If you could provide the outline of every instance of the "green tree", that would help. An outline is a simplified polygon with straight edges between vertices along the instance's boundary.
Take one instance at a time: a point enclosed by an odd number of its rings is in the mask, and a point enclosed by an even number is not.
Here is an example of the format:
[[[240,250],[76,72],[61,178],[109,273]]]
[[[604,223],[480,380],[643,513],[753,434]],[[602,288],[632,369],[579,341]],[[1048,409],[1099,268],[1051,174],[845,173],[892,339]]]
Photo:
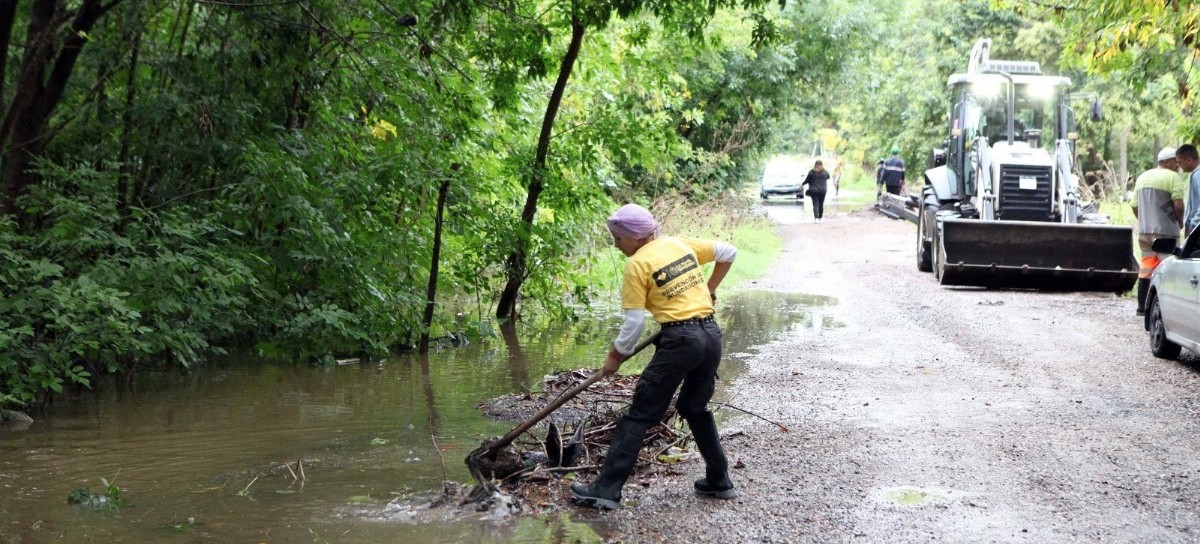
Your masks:
[[[614,18],[628,18],[644,10],[661,19],[666,27],[694,39],[701,37],[705,26],[717,10],[742,5],[748,7],[761,5],[763,0],[714,0],[692,1],[660,0],[655,1],[625,0],[614,2],[607,0],[573,0],[569,3],[557,4],[547,12],[549,28],[564,27],[570,29],[570,41],[562,55],[557,78],[546,107],[536,148],[527,175],[527,194],[513,241],[514,245],[506,260],[506,272],[507,280],[497,303],[496,316],[501,319],[508,319],[514,316],[518,296],[528,273],[527,251],[539,198],[545,187],[546,160],[556,115],[587,30],[604,28]]]
[[[0,4],[0,74],[0,96],[7,98],[0,127],[0,146],[4,151],[4,166],[0,184],[0,214],[10,215],[17,211],[16,201],[36,179],[30,168],[33,162],[46,148],[54,136],[49,130],[49,123],[63,99],[68,82],[87,40],[87,35],[107,12],[121,4],[123,0],[113,0],[105,4],[99,0],[83,0],[72,10],[66,3],[53,0],[33,0],[26,18],[18,17],[18,1],[12,0]],[[26,22],[25,47],[14,72],[15,79],[8,78],[12,32],[19,22]],[[13,85],[11,93],[7,86],[10,81]]]

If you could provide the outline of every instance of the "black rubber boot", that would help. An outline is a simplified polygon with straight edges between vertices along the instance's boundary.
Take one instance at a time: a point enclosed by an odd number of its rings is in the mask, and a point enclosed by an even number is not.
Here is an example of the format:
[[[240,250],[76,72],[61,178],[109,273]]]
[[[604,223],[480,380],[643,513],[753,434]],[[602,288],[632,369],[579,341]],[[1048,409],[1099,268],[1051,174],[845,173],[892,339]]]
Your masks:
[[[622,417],[614,430],[613,439],[599,477],[591,484],[573,484],[570,489],[573,498],[582,503],[596,508],[613,510],[620,508],[622,487],[636,466],[637,458],[643,444],[646,427],[628,420]]]
[[[620,508],[621,496],[621,491],[624,481],[605,478],[602,474],[596,481],[590,484],[573,484],[570,489],[572,498],[584,505],[600,509],[614,510]]]
[[[694,481],[694,489],[697,494],[724,499],[731,499],[736,497],[737,493],[728,474],[728,462],[721,445],[715,420],[711,412],[706,411],[701,414],[686,418],[698,448],[706,464],[706,478]]]
[[[1139,278],[1137,286],[1137,302],[1136,315],[1141,316],[1145,315],[1145,304],[1148,292],[1149,284],[1149,278]]]

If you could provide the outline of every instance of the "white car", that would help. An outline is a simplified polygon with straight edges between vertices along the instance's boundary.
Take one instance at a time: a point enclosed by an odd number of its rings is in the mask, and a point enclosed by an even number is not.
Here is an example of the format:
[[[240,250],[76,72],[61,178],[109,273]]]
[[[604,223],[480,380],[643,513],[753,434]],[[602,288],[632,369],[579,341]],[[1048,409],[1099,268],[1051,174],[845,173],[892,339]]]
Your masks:
[[[760,180],[760,198],[765,201],[772,196],[784,196],[796,198],[803,198],[800,188],[808,169],[802,168],[798,162],[787,160],[773,160],[766,165]]]
[[[1159,358],[1176,359],[1184,347],[1200,355],[1200,231],[1193,233],[1180,249],[1174,239],[1157,239],[1152,246],[1153,250],[1160,253],[1170,253],[1153,272],[1147,297],[1146,328],[1150,333],[1150,345],[1152,353]]]

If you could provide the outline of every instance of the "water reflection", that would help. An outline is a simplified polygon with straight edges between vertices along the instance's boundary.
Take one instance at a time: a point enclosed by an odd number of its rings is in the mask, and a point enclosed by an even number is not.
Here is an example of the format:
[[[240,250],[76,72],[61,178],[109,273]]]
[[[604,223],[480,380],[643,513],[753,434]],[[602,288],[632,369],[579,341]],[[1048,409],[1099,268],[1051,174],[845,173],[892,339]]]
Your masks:
[[[792,225],[813,222],[811,200],[806,197],[803,201],[796,199],[786,199],[762,201],[761,205],[773,224],[781,225]],[[866,191],[844,190],[837,195],[828,194],[825,204],[825,221],[836,220],[837,216],[844,215],[868,208],[875,202],[875,193]]]
[[[512,321],[506,321],[500,328],[502,338],[508,354],[508,360],[513,381],[512,386],[517,389],[528,389],[530,385],[526,357],[516,331],[516,324]]]
[[[726,332],[727,351],[749,349],[769,342],[786,333],[796,333],[800,330],[808,329],[818,333],[825,330],[840,328],[845,325],[835,319],[832,312],[838,303],[837,299],[829,296],[803,293],[779,293],[767,291],[741,291],[719,310]]]
[[[475,408],[478,401],[538,387],[543,376],[562,369],[598,366],[619,324],[619,311],[560,330],[501,329],[501,338],[437,352],[401,356],[386,362],[320,368],[229,362],[185,374],[137,374],[127,388],[106,383],[82,399],[63,400],[27,428],[0,427],[0,534],[16,542],[239,542],[320,541],[353,542],[596,542],[609,531],[602,521],[575,520],[571,515],[491,521],[405,517],[387,506],[400,496],[417,502],[437,496],[444,480],[470,481],[463,458],[486,438],[505,434],[514,423],[488,420]],[[824,296],[741,291],[720,302],[718,318],[724,328],[728,348],[716,401],[728,398],[727,388],[744,372],[746,352],[781,335],[839,327],[830,316],[836,300]],[[86,486],[97,492],[102,477],[115,483],[132,506],[113,512],[86,511],[65,501],[71,490]],[[627,364],[628,372],[639,372],[649,358],[645,353]],[[306,478],[300,482],[289,468],[302,460]]]
[[[427,423],[431,435],[435,441],[439,426],[439,420],[435,393],[434,388],[434,383],[431,377],[430,366],[430,360],[428,352],[417,354],[421,372],[421,382],[425,400],[425,407],[427,411]]]

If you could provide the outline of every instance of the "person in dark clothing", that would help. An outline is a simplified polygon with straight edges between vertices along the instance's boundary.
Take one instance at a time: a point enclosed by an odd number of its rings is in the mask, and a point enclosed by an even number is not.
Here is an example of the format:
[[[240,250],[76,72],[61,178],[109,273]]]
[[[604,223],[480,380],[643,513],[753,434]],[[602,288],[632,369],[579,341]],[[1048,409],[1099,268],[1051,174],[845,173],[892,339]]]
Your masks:
[[[881,197],[883,191],[884,177],[883,178],[884,170],[884,166],[885,160],[880,158],[876,165],[876,170],[877,200]]]
[[[899,156],[899,147],[892,147],[890,157],[884,161],[882,174],[882,179],[888,193],[896,195],[899,195],[904,184],[905,180],[905,166],[903,161]]]
[[[823,168],[822,161],[817,160],[800,187],[809,186],[805,193],[811,197],[813,204],[813,212],[815,222],[820,222],[823,217],[823,206],[827,191],[827,183],[829,179],[829,172]]]

